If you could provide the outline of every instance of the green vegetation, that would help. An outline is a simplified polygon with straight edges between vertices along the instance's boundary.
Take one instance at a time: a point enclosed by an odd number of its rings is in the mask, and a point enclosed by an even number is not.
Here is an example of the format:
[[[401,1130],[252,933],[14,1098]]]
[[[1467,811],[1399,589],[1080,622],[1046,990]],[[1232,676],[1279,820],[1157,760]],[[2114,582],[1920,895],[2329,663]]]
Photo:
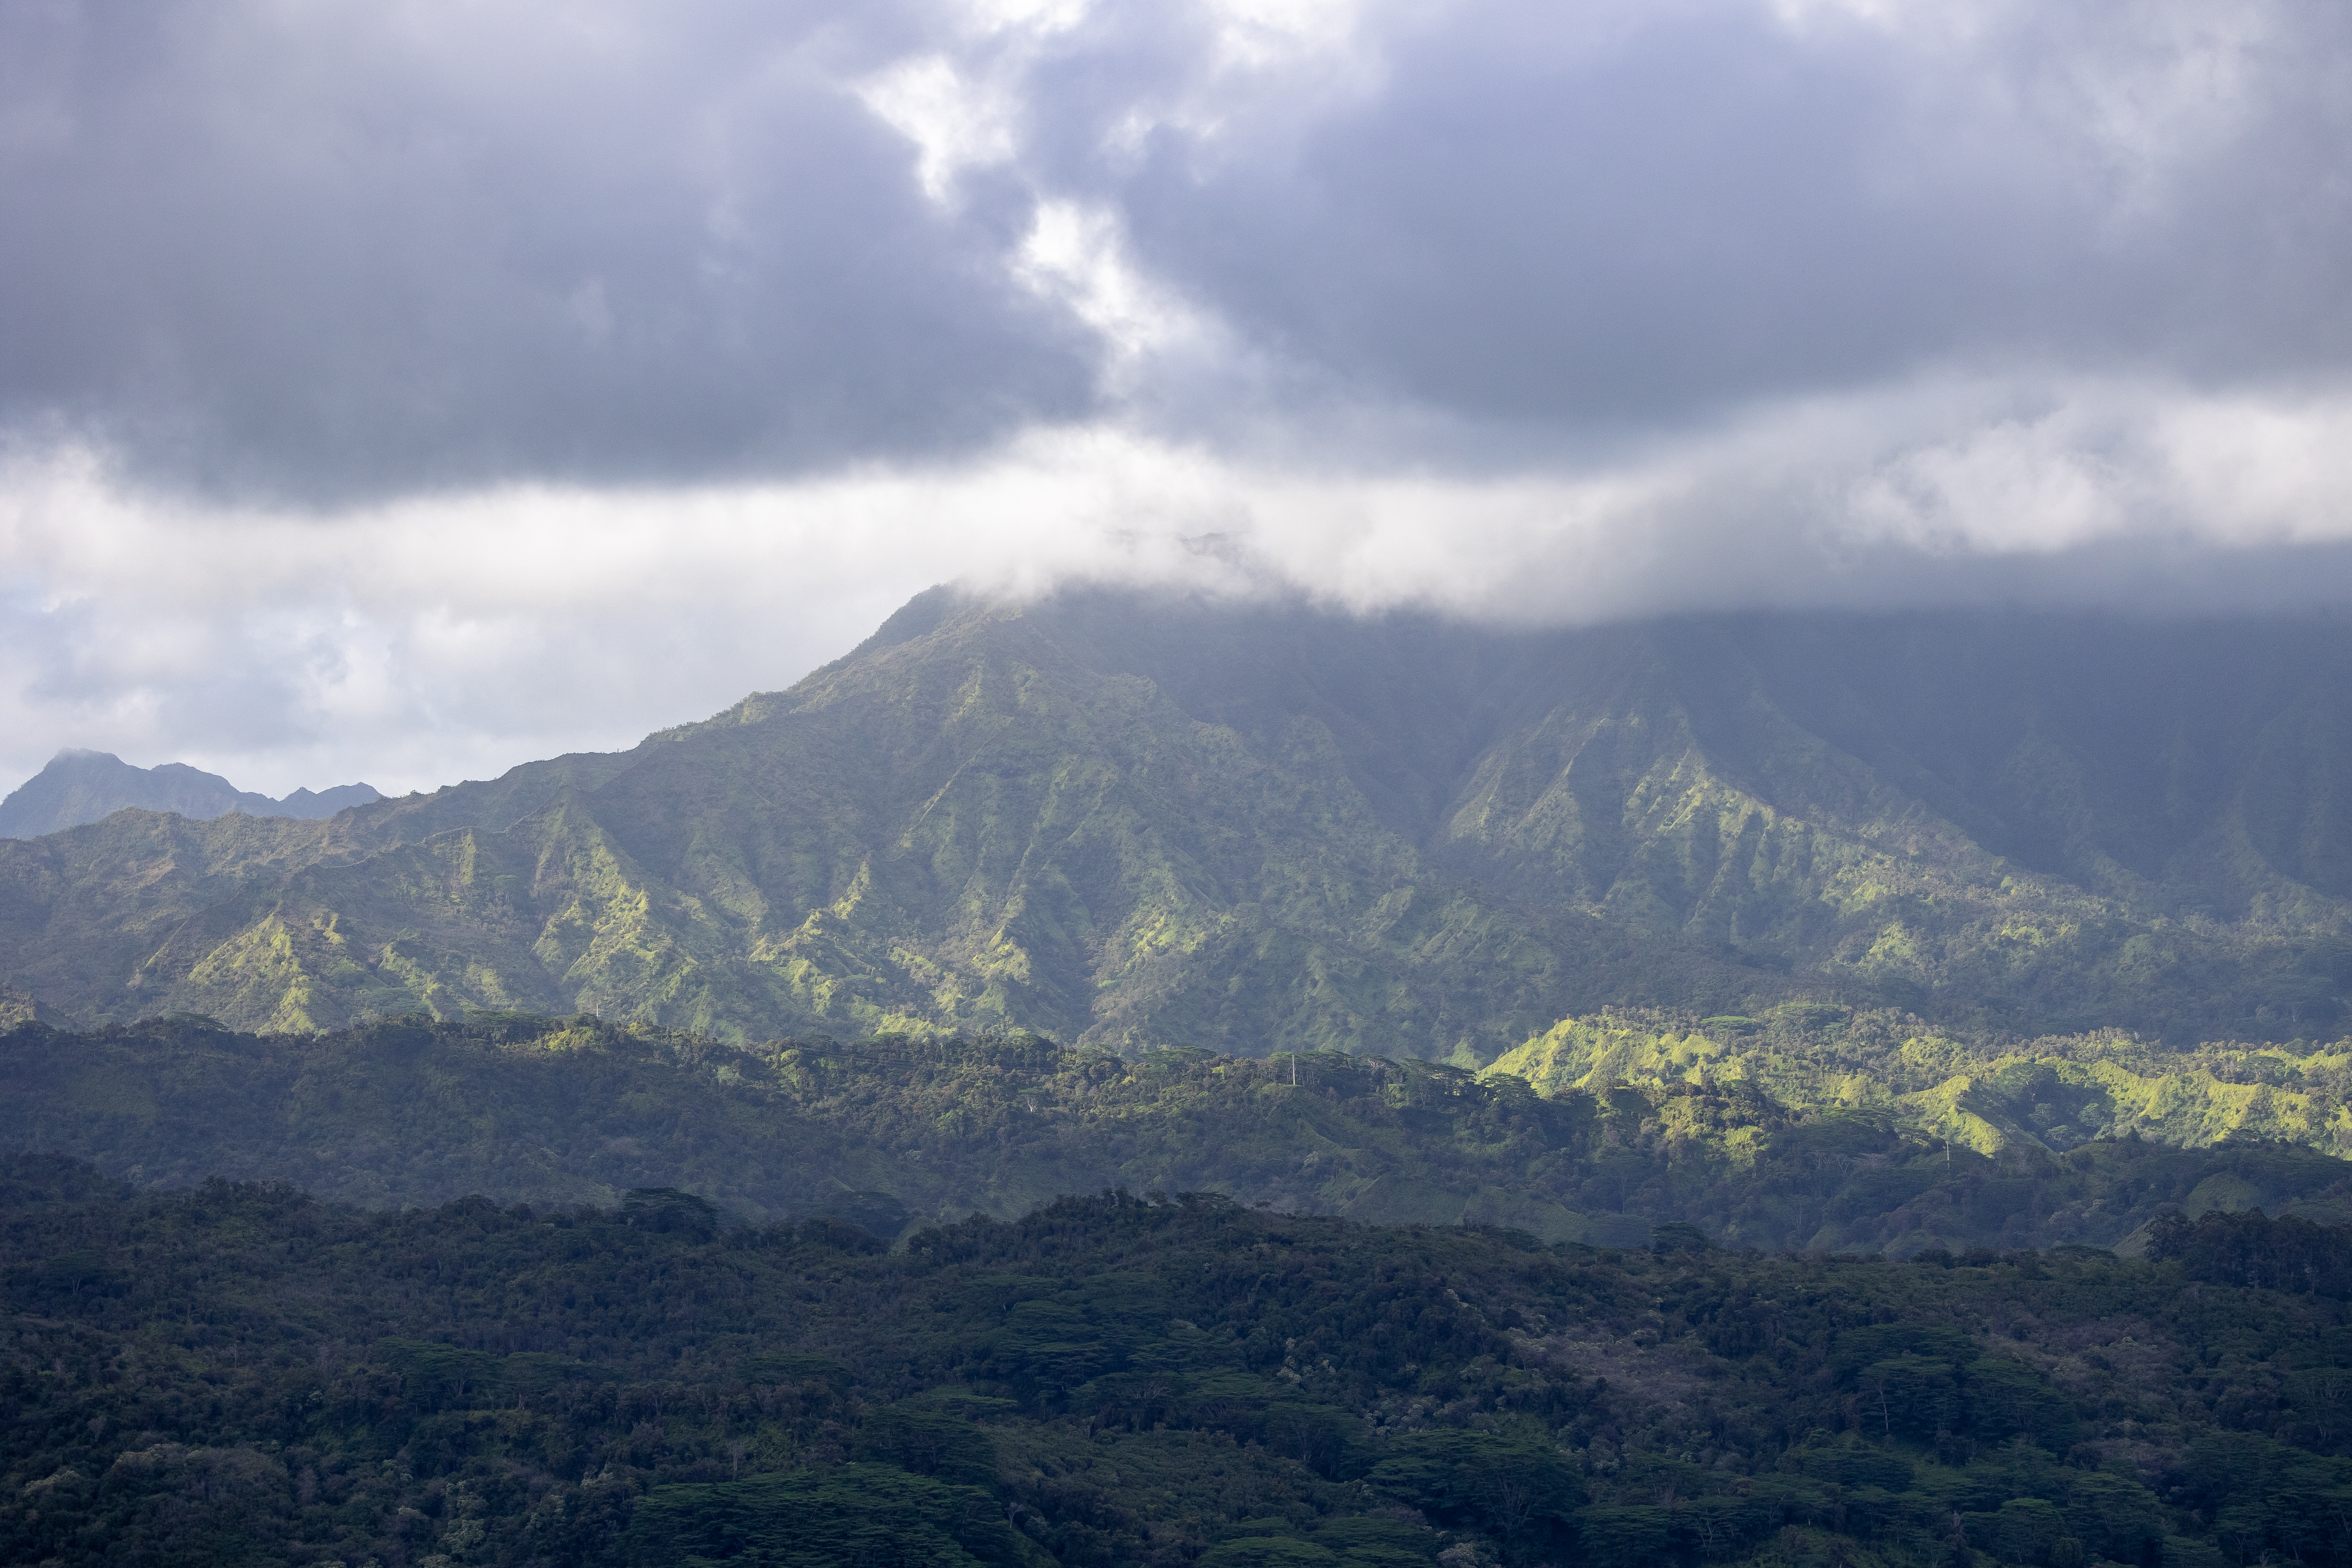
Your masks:
[[[2226,1042],[2175,1050],[2118,1032],[2023,1041],[1955,1039],[1892,1012],[1795,1004],[1758,1017],[1696,1019],[1638,1011],[1566,1020],[1495,1061],[1481,1076],[1519,1078],[1548,1096],[1578,1091],[1603,1099],[1620,1087],[1635,1087],[1652,1100],[1688,1093],[1760,1095],[1786,1113],[1853,1110],[1877,1115],[1919,1136],[1990,1153],[2021,1145],[2061,1152],[2094,1140],[2135,1134],[2184,1147],[2204,1147],[2231,1138],[2290,1142],[2341,1154],[2352,1152],[2352,1041]]]
[[[577,1013],[733,1039],[1025,1029],[1128,1054],[1163,1045],[1244,1055],[1327,1049],[1483,1065],[1560,1019],[1634,1005],[1707,1016],[1757,1014],[1792,1000],[1904,1009],[1969,1040],[2127,1029],[2147,1038],[2282,1041],[2335,1031],[2352,989],[2352,829],[2331,781],[2352,775],[2352,638],[2325,621],[2147,625],[2082,616],[1718,617],[1542,635],[1078,595],[1030,607],[961,602],[936,591],[908,605],[858,652],[801,682],[611,756],[574,756],[313,823],[230,816],[205,823],[140,812],[0,848],[0,982],[80,1027],[186,1010],[252,1029],[310,1032],[415,1011],[455,1021],[479,1008]]]
[[[1022,609],[931,594],[840,664],[644,744],[310,821],[125,814],[0,849],[0,1561],[48,1563],[820,1564],[1698,1568],[2198,1568],[2352,1560],[2352,832],[2330,782],[2352,775],[2352,641],[2324,624],[2153,628],[2080,619],[1744,617],[1536,636],[1082,595]]]
[[[1640,1246],[1672,1224],[1731,1245],[1779,1249],[1907,1253],[2080,1244],[2137,1250],[2166,1205],[2352,1219],[2352,1172],[2336,1156],[2278,1140],[2285,1122],[2216,1123],[2245,1089],[2219,1076],[2297,1068],[2310,1091],[2344,1051],[2210,1050],[2200,1073],[2162,1079],[2168,1118],[2085,1121],[2077,1105],[2148,1105],[2147,1098],[2066,1100],[2067,1121],[2021,1090],[2077,1068],[2012,1051],[1980,1064],[1947,1040],[1904,1037],[1895,1016],[1793,1007],[1743,1028],[1626,1015],[1560,1026],[1481,1074],[1443,1064],[1310,1053],[1268,1059],[1162,1050],[1122,1058],[1027,1037],[782,1040],[741,1047],[670,1032],[501,1014],[462,1025],[406,1018],[320,1037],[238,1035],[190,1016],[70,1036],[34,1024],[0,1036],[0,1146],[62,1152],[144,1186],[188,1186],[210,1177],[290,1181],[326,1198],[368,1207],[426,1206],[477,1193],[504,1203],[613,1205],[630,1188],[678,1188],[757,1224],[831,1215],[892,1237],[910,1224],[1018,1215],[1062,1194],[1114,1188],[1214,1192],[1244,1203],[1374,1222],[1508,1225],[1549,1241]],[[1882,1061],[1906,1062],[1916,1079],[1857,1077]],[[1948,1139],[1949,1107],[1972,1119]]]
[[[76,1564],[603,1564],[870,1563],[1191,1565],[1591,1563],[1605,1568],[2220,1564],[2352,1560],[2352,1237],[2297,1221],[2216,1214],[2159,1226],[2150,1259],[2075,1253],[1810,1260],[1734,1254],[1675,1234],[1647,1252],[1610,1252],[1483,1228],[1368,1227],[1194,1197],[1063,1199],[1024,1218],[919,1229],[895,1251],[834,1220],[734,1229],[688,1194],[643,1192],[617,1209],[501,1208],[482,1200],[370,1216],[263,1184],[143,1194],[57,1156],[16,1156],[0,1168],[0,1559]]]

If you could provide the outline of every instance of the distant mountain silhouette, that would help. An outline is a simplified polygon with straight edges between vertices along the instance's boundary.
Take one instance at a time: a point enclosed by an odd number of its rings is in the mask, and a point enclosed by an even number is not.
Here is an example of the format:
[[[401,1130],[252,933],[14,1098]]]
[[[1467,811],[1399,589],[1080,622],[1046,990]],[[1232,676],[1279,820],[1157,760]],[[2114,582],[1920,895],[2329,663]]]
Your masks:
[[[191,819],[210,819],[238,811],[249,816],[317,819],[383,798],[379,791],[363,783],[336,786],[320,793],[302,788],[281,799],[237,790],[227,779],[175,762],[143,770],[102,752],[70,749],[60,752],[38,774],[0,801],[0,838],[28,838],[99,820],[124,808],[173,813]]]

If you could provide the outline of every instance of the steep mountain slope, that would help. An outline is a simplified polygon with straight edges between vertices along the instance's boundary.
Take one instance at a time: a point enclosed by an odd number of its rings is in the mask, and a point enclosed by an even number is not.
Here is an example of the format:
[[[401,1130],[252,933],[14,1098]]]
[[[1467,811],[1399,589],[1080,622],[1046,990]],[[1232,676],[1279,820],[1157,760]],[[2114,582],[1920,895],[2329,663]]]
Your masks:
[[[2352,848],[2352,638],[2339,624],[2164,623],[2010,615],[1714,617],[1517,638],[1359,624],[1227,632],[1204,615],[1180,637],[1123,635],[1118,606],[1092,602],[1105,662],[1150,676],[1201,715],[1261,734],[1284,713],[1312,713],[1330,729],[1358,784],[1444,878],[1548,906],[1592,910],[1619,928],[1671,932],[1755,965],[1803,970],[1895,1000],[2048,1024],[2224,1028],[2266,1010],[2287,1027],[2326,1023],[2348,983],[2345,857]],[[1185,650],[1227,649],[1204,673]]]
[[[340,785],[318,793],[303,787],[280,799],[236,789],[226,779],[178,763],[141,769],[102,752],[68,750],[60,752],[37,774],[0,801],[0,838],[28,838],[100,819],[125,807],[175,814],[193,818],[208,818],[233,813],[313,819],[380,799],[380,793],[365,784]]]
[[[2012,616],[1721,617],[1543,634],[1079,594],[1025,607],[931,593],[909,605],[857,652],[801,682],[612,756],[572,757],[310,824],[129,815],[0,850],[0,975],[58,1016],[90,1023],[182,1007],[247,1026],[309,1030],[382,1012],[520,1006],[642,1020],[733,1037],[1015,1026],[1103,1045],[1188,1044],[1247,1053],[1328,1047],[1484,1062],[1565,1016],[1632,1002],[1726,1014],[1801,994],[1889,1002],[1975,1029],[2126,1026],[2182,1037],[2309,1036],[2337,1017],[2352,983],[2351,637],[2335,622],[2151,624]]]

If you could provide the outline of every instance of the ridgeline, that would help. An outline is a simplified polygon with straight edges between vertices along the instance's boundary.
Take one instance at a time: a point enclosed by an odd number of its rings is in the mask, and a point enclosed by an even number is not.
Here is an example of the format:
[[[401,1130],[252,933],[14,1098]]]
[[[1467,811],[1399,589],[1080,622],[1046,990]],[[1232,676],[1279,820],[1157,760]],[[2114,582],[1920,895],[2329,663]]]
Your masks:
[[[1959,1036],[2026,1037],[2119,1029],[2174,1045],[2327,1037],[2352,991],[2352,633],[2330,619],[2147,623],[2089,616],[1722,616],[1545,634],[1087,594],[1012,606],[932,592],[835,666],[619,754],[572,756],[315,821],[131,812],[0,848],[0,978],[57,1023],[84,1027],[187,1010],[248,1029],[317,1032],[382,1016],[521,1008],[752,1040],[1024,1030],[1127,1053],[1166,1046],[1251,1056],[1327,1049],[1482,1066],[1563,1019],[1633,1006],[1705,1016],[1756,1014],[1790,1001],[1903,1010]]]
[[[1443,1064],[1319,1053],[1265,1059],[1165,1049],[1123,1058],[1028,1036],[788,1039],[745,1046],[579,1017],[485,1016],[463,1025],[411,1017],[319,1037],[242,1035],[189,1016],[69,1036],[34,1023],[0,1037],[0,1145],[66,1153],[144,1186],[186,1186],[213,1177],[290,1182],[326,1199],[373,1208],[431,1205],[478,1194],[503,1204],[610,1205],[633,1187],[685,1189],[751,1223],[835,1216],[890,1239],[911,1225],[1017,1215],[1060,1194],[1112,1189],[1213,1192],[1244,1204],[1381,1223],[1502,1224],[1550,1241],[1638,1246],[1673,1224],[1727,1245],[1773,1250],[1914,1253],[2084,1245],[2139,1251],[2148,1225],[2168,1206],[2352,1220],[2352,1167],[2307,1143],[2315,1098],[2330,1104],[2347,1052],[2249,1048],[2177,1058],[2111,1040],[2047,1042],[1977,1062],[1950,1040],[1890,1034],[1898,1018],[1794,1006],[1773,1017],[1689,1024],[1616,1016],[1562,1026],[1481,1074]],[[2306,1092],[2232,1080],[2306,1073]],[[1907,1063],[1916,1089],[1857,1067]]]

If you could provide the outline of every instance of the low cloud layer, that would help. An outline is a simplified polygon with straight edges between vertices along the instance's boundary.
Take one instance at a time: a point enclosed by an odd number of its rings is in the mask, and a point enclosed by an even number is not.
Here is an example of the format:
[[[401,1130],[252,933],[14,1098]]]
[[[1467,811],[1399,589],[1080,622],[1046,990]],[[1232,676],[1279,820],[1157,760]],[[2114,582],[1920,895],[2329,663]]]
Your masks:
[[[1077,575],[1554,622],[1699,607],[2031,600],[2168,609],[2335,604],[2352,595],[2352,13],[2318,4],[1885,6],[1868,0],[1560,5],[983,0],[955,5],[110,7],[0,2],[0,466],[2,770],[28,773],[62,743],[194,762],[271,792],[361,776],[399,789],[635,735],[796,678],[931,580],[1031,590]]]

